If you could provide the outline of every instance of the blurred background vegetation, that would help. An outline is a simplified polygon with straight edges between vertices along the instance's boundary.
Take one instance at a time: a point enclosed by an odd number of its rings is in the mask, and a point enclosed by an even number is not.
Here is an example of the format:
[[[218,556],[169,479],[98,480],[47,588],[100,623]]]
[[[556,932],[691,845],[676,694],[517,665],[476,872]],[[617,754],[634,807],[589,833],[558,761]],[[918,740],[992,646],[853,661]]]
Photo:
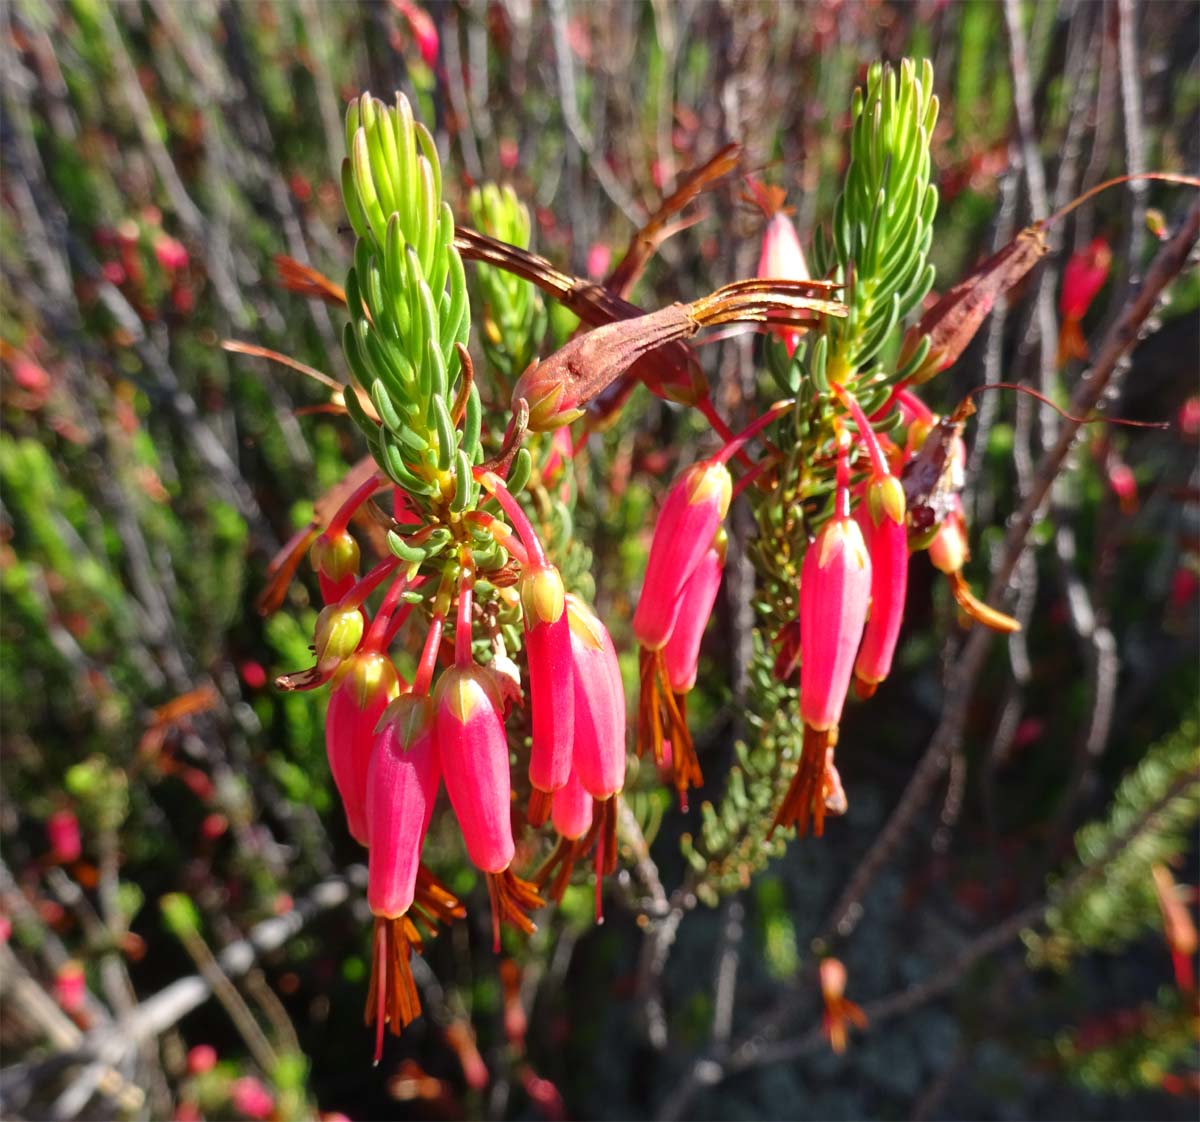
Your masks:
[[[1086,429],[1019,564],[1013,609],[1026,631],[996,644],[964,705],[962,735],[928,755],[962,640],[951,601],[923,559],[915,563],[899,668],[869,706],[851,707],[842,732],[850,814],[749,878],[735,863],[687,874],[680,837],[702,829],[701,798],[682,816],[643,766],[628,800],[650,848],[629,847],[606,925],[591,925],[587,890],[576,888],[531,941],[494,958],[477,916],[439,938],[417,970],[427,1012],[373,1069],[362,1019],[368,939],[360,851],[347,835],[324,760],[321,694],[279,694],[271,679],[307,664],[316,595],[304,574],[277,613],[256,612],[268,560],[363,451],[351,423],[319,410],[328,393],[294,372],[221,349],[226,338],[271,347],[343,380],[339,311],[283,290],[271,259],[283,252],[341,279],[350,247],[337,184],[344,103],[362,89],[406,92],[435,134],[460,222],[472,184],[509,183],[532,210],[535,248],[577,274],[601,276],[680,174],[737,139],[760,178],[786,187],[803,240],[830,215],[844,169],[850,93],[873,58],[931,57],[943,108],[932,151],[941,197],[932,252],[941,291],[1028,222],[1112,174],[1200,167],[1200,27],[1194,3],[726,3],[386,3],[14,0],[0,11],[3,91],[0,253],[0,704],[2,708],[0,1101],[6,1117],[578,1117],[1195,1117],[1196,993],[1179,984],[1184,951],[1159,900],[1189,898],[1161,881],[1196,882],[1197,613],[1200,536],[1197,273],[1184,274],[1114,386],[1112,414],[1171,423],[1165,431]],[[1099,235],[1114,247],[1114,271],[1083,326],[1097,341],[1122,309],[1155,247],[1147,206],[1174,228],[1191,202],[1183,190],[1145,185],[1104,195],[1055,232],[1056,250],[930,391],[943,410],[980,381],[1022,380],[1060,397],[1082,369],[1054,370],[1056,295],[1063,260]],[[598,447],[575,514],[600,603],[622,650],[661,479],[693,458],[702,424],[640,392]],[[746,713],[784,703],[745,676],[750,629],[746,523],[733,519],[730,568],[691,711],[712,800],[719,801]],[[1023,397],[988,395],[969,431],[968,507],[978,586],[1057,422]],[[647,307],[694,296],[754,270],[763,220],[733,179],[703,199],[704,219],[665,245],[634,296]],[[814,952],[836,951],[871,1024],[837,1057],[822,1038]],[[739,415],[756,347],[746,336],[700,349],[719,409]],[[453,829],[434,825],[430,863],[475,901]],[[916,806],[899,802],[919,764],[928,776]]]

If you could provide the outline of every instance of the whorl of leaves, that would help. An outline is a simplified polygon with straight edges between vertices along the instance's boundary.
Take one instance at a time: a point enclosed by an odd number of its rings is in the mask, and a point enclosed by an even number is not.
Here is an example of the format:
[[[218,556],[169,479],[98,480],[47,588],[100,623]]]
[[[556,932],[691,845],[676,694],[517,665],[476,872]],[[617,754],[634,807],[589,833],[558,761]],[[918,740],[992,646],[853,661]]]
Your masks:
[[[441,172],[436,147],[426,128],[414,120],[407,99],[398,94],[394,108],[367,95],[351,103],[346,122],[348,157],[343,161],[342,180],[346,209],[357,237],[353,265],[346,282],[346,297],[351,318],[342,339],[354,381],[366,398],[348,392],[345,403],[365,435],[372,454],[389,477],[429,510],[448,502],[452,511],[465,510],[479,493],[469,469],[482,459],[480,440],[481,405],[477,388],[471,386],[461,431],[451,417],[460,365],[456,347],[468,341],[470,310],[464,269],[454,244],[454,217],[441,196]]]

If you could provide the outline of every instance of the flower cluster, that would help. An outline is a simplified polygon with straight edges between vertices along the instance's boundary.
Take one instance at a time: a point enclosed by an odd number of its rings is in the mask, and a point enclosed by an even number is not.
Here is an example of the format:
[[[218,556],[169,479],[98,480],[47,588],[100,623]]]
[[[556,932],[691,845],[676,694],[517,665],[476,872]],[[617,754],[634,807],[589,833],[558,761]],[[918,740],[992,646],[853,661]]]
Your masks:
[[[344,293],[351,316],[343,341],[353,377],[342,398],[363,431],[374,458],[346,480],[336,509],[294,539],[278,567],[286,579],[307,547],[325,605],[315,621],[313,667],[279,679],[285,689],[331,685],[325,732],[328,760],[351,833],[369,852],[368,904],[376,918],[367,1017],[376,1024],[378,1056],[387,1024],[396,1033],[420,1012],[409,960],[426,930],[464,915],[463,905],[421,862],[423,844],[443,782],[470,860],[487,879],[497,951],[502,921],[532,932],[530,913],[544,905],[540,885],[560,899],[578,856],[595,851],[597,916],[601,915],[601,877],[615,866],[615,800],[625,776],[625,699],[615,649],[604,625],[565,582],[516,496],[533,469],[528,449],[483,462],[482,404],[466,348],[470,306],[449,210],[440,198],[440,171],[434,144],[401,96],[391,108],[366,95],[350,107],[343,187],[358,243]],[[550,819],[560,839],[549,861],[528,881],[513,871],[520,825],[514,827],[510,740],[521,752],[528,732],[526,820],[537,828]],[[367,536],[384,523],[388,556],[363,573],[358,522]],[[397,669],[396,652],[407,645],[417,661],[411,683]],[[561,472],[571,451],[555,446]]]
[[[704,635],[722,583],[730,503],[744,493],[764,533],[755,548],[766,620],[776,636],[775,675],[798,685],[799,753],[769,827],[822,834],[825,815],[843,813],[848,803],[833,758],[849,689],[868,699],[891,670],[903,620],[910,552],[926,548],[967,615],[998,628],[1016,624],[976,601],[961,571],[968,553],[961,504],[964,408],[938,419],[912,390],[960,353],[992,292],[958,286],[901,339],[898,322],[926,296],[934,276],[925,260],[936,202],[927,149],[937,111],[929,71],[906,63],[898,73],[876,66],[855,99],[853,156],[832,230],[813,246],[814,281],[779,192],[750,184],[767,217],[758,278],[734,282],[705,297],[642,314],[614,291],[568,278],[524,248],[495,238],[527,242],[530,223],[512,192],[483,188],[470,205],[488,234],[459,230],[442,196],[437,148],[402,96],[390,107],[366,95],[350,106],[342,181],[357,245],[344,290],[314,275],[289,273],[294,286],[346,304],[344,347],[352,379],[335,401],[358,423],[370,453],[280,556],[273,600],[308,550],[324,604],[314,630],[314,666],[279,679],[284,688],[332,687],[325,729],[328,759],[351,835],[369,850],[368,903],[376,918],[368,1009],[380,1054],[385,1026],[397,1032],[420,1011],[409,960],[427,931],[464,914],[463,906],[421,862],[423,844],[443,782],[469,858],[487,880],[496,950],[502,922],[532,932],[531,912],[562,896],[580,857],[594,855],[597,920],[602,917],[602,879],[616,864],[616,799],[625,785],[626,704],[614,641],[564,567],[570,544],[545,533],[551,490],[565,495],[577,442],[565,430],[593,407],[602,419],[627,395],[627,370],[658,394],[696,406],[725,441],[717,452],[685,469],[664,495],[631,628],[641,651],[635,744],[668,774],[681,802],[704,780],[686,716]],[[705,327],[755,322],[768,332],[767,364],[786,394],[734,436],[704,391],[667,394],[665,386],[698,386],[699,367],[684,341]],[[486,412],[468,349],[471,309],[460,250],[477,259],[493,400],[511,398],[512,412]],[[546,315],[533,281],[596,326],[538,362]],[[549,823],[558,841],[529,880],[515,872],[521,832]],[[520,499],[530,481],[540,486],[539,530]],[[396,669],[401,648],[416,661],[411,683]],[[883,199],[868,222],[851,220],[865,200]],[[385,557],[362,573],[363,539]],[[889,337],[899,355],[891,369],[879,357]],[[1036,238],[1022,260],[1035,260],[1044,243]],[[780,753],[781,774],[796,755]]]

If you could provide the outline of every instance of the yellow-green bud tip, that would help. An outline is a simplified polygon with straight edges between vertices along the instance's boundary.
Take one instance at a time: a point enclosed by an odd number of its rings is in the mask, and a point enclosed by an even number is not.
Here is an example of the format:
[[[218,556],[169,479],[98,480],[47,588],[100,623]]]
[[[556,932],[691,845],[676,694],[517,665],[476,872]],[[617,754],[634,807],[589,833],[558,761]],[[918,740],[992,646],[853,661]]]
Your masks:
[[[560,574],[554,566],[542,568],[528,568],[522,576],[520,584],[520,593],[526,628],[528,631],[540,623],[554,623],[561,617],[565,606],[565,591]]]

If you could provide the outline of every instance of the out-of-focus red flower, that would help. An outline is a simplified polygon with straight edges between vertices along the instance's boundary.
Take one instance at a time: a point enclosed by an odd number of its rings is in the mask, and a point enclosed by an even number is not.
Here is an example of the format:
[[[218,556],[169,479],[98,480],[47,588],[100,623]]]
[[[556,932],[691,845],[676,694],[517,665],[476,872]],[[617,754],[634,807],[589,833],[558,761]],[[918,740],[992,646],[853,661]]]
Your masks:
[[[1109,487],[1118,500],[1122,513],[1131,515],[1138,509],[1138,492],[1136,479],[1131,468],[1124,461],[1114,459],[1110,464],[1107,472]]]
[[[1063,367],[1070,358],[1086,360],[1089,352],[1079,324],[1107,279],[1112,261],[1112,252],[1107,242],[1098,236],[1084,249],[1073,254],[1064,267],[1059,307],[1063,321],[1058,345],[1058,365]]]
[[[608,273],[611,260],[611,250],[609,246],[601,242],[595,242],[589,249],[587,256],[586,268],[588,277],[593,280],[598,280],[602,278]]]
[[[192,1047],[187,1054],[187,1069],[189,1074],[194,1076],[202,1074],[212,1069],[217,1064],[218,1056],[215,1048],[208,1044],[200,1044]]]
[[[243,660],[239,666],[239,671],[244,683],[248,688],[256,690],[264,687],[267,683],[267,673],[262,664],[254,660]]]
[[[87,990],[84,966],[80,961],[72,959],[60,966],[54,979],[54,996],[63,1010],[71,1015],[82,1011],[86,1003]]]
[[[77,817],[71,809],[61,809],[53,812],[49,817],[46,824],[47,835],[53,858],[60,863],[70,863],[79,859],[82,850],[80,826]]]
[[[423,59],[428,66],[433,67],[437,61],[439,50],[438,30],[428,12],[410,0],[392,0],[393,7],[406,21],[410,31]]]
[[[237,1112],[253,1120],[265,1120],[271,1116],[275,1108],[274,1098],[261,1081],[252,1076],[243,1076],[233,1083],[230,1093],[231,1104]]]
[[[1179,426],[1183,434],[1194,439],[1200,435],[1200,396],[1192,396],[1187,399],[1180,408],[1178,419]]]

